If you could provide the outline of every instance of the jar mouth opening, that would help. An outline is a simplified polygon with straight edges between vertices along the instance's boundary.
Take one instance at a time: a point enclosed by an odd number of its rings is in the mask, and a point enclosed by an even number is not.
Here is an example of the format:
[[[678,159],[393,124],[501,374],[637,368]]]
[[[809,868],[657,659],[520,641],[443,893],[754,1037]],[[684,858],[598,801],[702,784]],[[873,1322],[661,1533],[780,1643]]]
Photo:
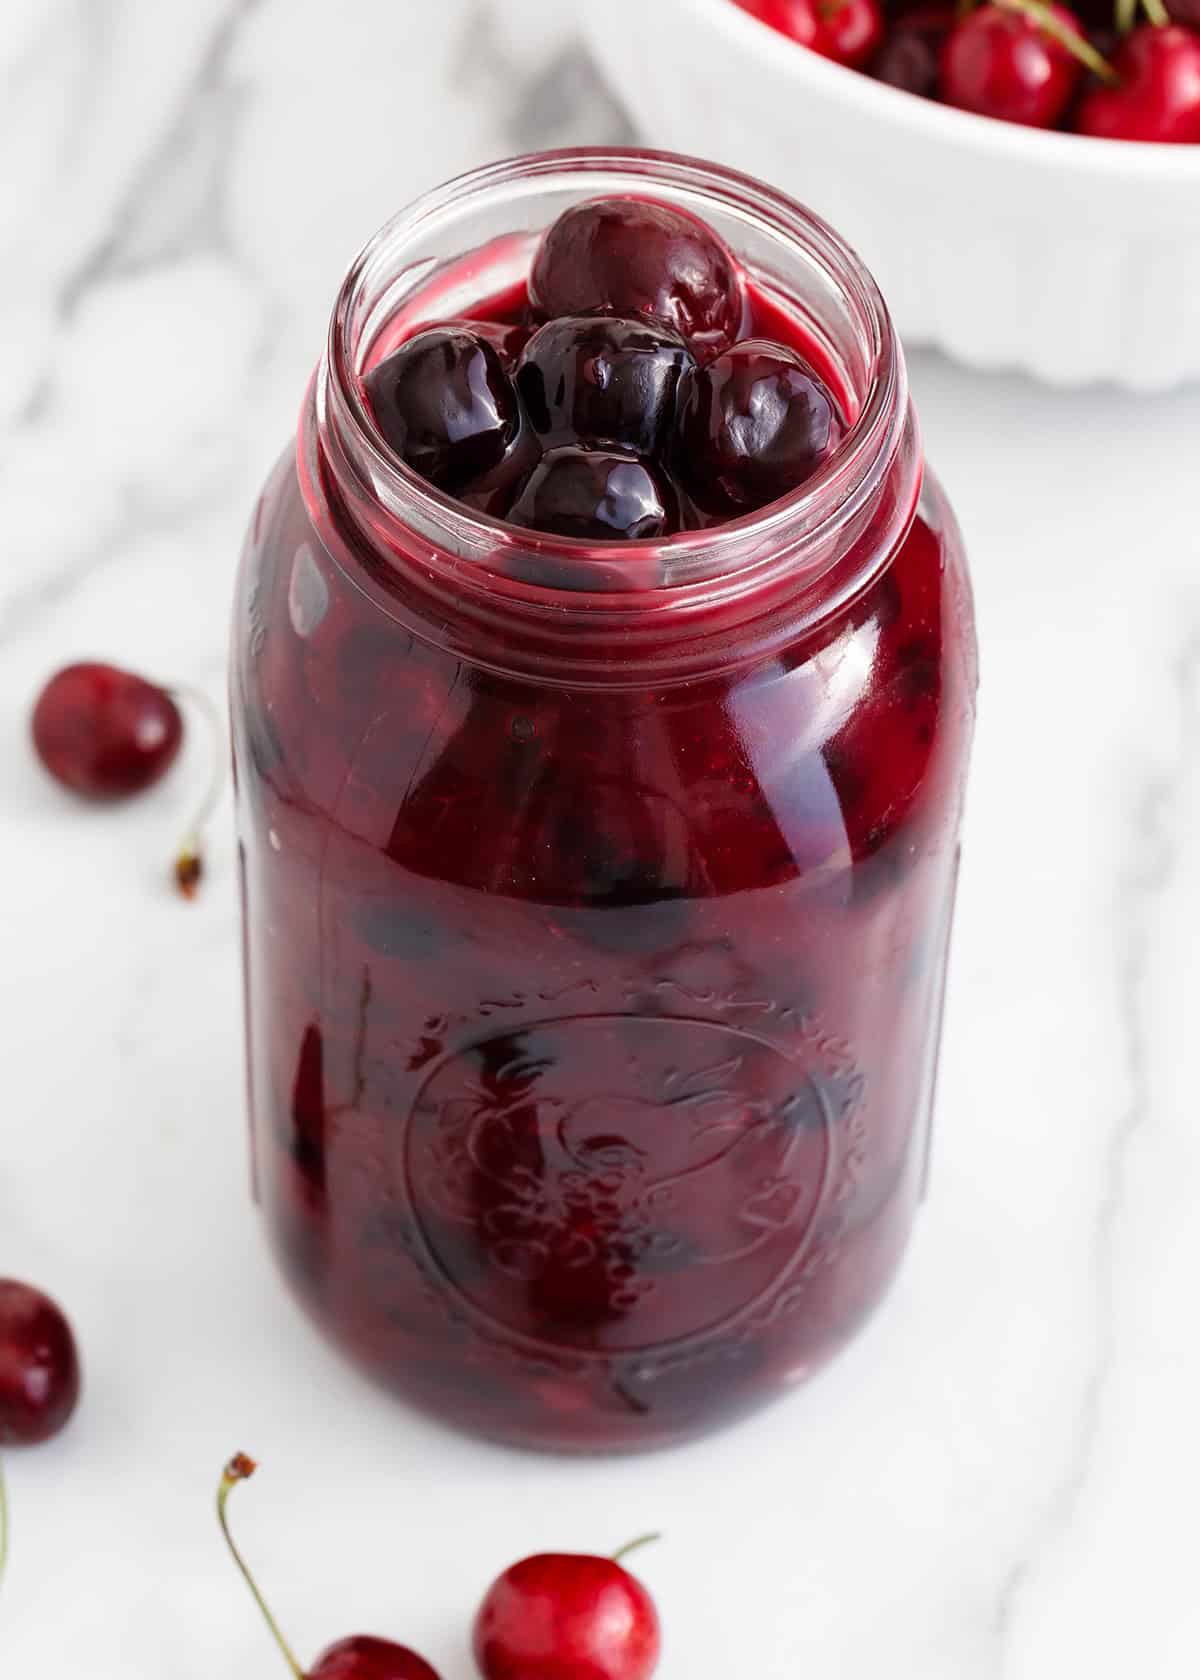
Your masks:
[[[795,567],[807,547],[824,550],[826,532],[851,519],[898,442],[908,407],[904,360],[882,294],[856,254],[823,220],[785,195],[742,173],[699,159],[648,149],[581,147],[517,156],[469,171],[410,203],[371,237],[352,264],[337,297],[315,392],[318,411],[352,442],[356,479],[387,513],[459,561],[467,555],[511,584],[527,575],[557,592],[611,594],[682,586],[759,567],[764,556],[784,557]],[[781,256],[790,252],[821,273],[847,309],[863,352],[863,366],[846,380],[857,408],[838,447],[796,491],[766,506],[708,528],[649,539],[595,541],[531,531],[473,509],[436,488],[400,460],[383,439],[366,398],[362,362],[374,335],[370,316],[396,272],[397,261],[420,233],[448,220],[473,202],[502,194],[511,202],[543,190],[553,176],[586,188],[588,175],[628,177],[627,190],[648,197],[680,190],[696,214],[704,215],[704,200],[766,237]],[[613,192],[609,180],[597,180],[596,197]],[[786,279],[767,276],[786,299]],[[827,326],[815,315],[811,324],[819,331]]]

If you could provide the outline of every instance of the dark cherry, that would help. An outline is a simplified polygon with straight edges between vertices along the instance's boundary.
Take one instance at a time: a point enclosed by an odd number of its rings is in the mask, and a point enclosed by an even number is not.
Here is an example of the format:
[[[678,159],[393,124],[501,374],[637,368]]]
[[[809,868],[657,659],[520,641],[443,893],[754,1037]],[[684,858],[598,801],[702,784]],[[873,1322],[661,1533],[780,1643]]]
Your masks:
[[[526,415],[522,412],[516,435],[498,464],[459,492],[459,499],[469,507],[497,519],[505,519],[516,496],[542,458],[543,444]]]
[[[227,1503],[233,1487],[252,1476],[257,1468],[255,1461],[243,1454],[237,1454],[229,1462],[220,1481],[217,1499],[218,1520],[231,1556],[249,1588],[273,1638],[295,1680],[440,1680],[437,1672],[419,1655],[405,1646],[370,1636],[353,1636],[342,1640],[327,1649],[310,1670],[304,1671],[277,1623],[232,1537],[228,1524]]]
[[[780,32],[822,56],[851,67],[863,67],[879,46],[884,34],[884,22],[879,0],[759,0],[753,9],[756,16]]]
[[[532,305],[544,319],[601,312],[656,321],[682,336],[695,350],[711,354],[729,345],[740,333],[744,304],[738,267],[734,257],[712,229],[680,209],[647,200],[626,198],[592,200],[569,209],[547,230],[536,255],[529,284]]]
[[[509,522],[525,528],[571,538],[604,542],[656,538],[677,529],[676,499],[666,474],[653,464],[630,453],[569,446],[547,452],[509,510]]]
[[[1200,0],[1166,0],[1166,11],[1172,23],[1182,25],[1194,31],[1200,32]]]
[[[1124,41],[1112,62],[1120,85],[1096,87],[1082,99],[1075,119],[1079,133],[1100,138],[1167,143],[1200,143],[1200,37],[1180,25],[1158,27],[1148,24],[1135,29]]]
[[[907,92],[929,98],[937,96],[940,56],[944,43],[956,21],[954,9],[937,5],[920,7],[906,14],[893,24],[870,66],[870,73],[878,80]]]
[[[496,350],[506,370],[511,373],[534,330],[531,326],[518,322],[494,321],[464,318],[441,324],[444,328],[463,332],[484,340]]]
[[[642,321],[605,316],[575,316],[550,321],[535,334],[524,349],[515,379],[531,423],[548,446],[576,442],[617,445],[648,455],[658,451],[672,418],[679,379],[695,363],[682,338],[668,330]]]
[[[520,427],[519,401],[498,351],[488,337],[451,325],[431,327],[409,340],[366,375],[365,388],[373,414],[385,441],[408,466],[439,488],[454,495],[501,464]]]
[[[67,1424],[77,1405],[81,1386],[80,1365],[73,1333],[60,1308],[44,1294],[17,1280],[0,1280],[0,1446],[37,1445],[55,1436]]]
[[[676,474],[697,504],[710,513],[734,516],[763,506],[796,489],[822,464],[843,436],[843,426],[833,398],[819,377],[796,352],[766,340],[748,340],[681,380],[674,454]]]
[[[941,59],[941,91],[946,103],[971,112],[1027,126],[1048,127],[1058,122],[1069,104],[1080,75],[1080,60],[1032,15],[991,3],[982,5],[959,22],[946,40]],[[1073,13],[1058,4],[1048,8],[1060,25],[1082,38],[1083,30]]]
[[[504,1572],[491,1586],[476,1617],[473,1650],[484,1680],[648,1680],[659,1660],[661,1639],[658,1615],[648,1591],[619,1562],[617,1558],[568,1554],[539,1554],[525,1559]]]
[[[183,738],[183,719],[174,698],[166,690],[142,678],[105,663],[85,662],[68,666],[52,677],[42,690],[32,713],[32,739],[39,758],[52,776],[72,792],[97,801],[114,801],[137,794],[159,781],[176,758]]]
[[[338,1642],[327,1650],[308,1673],[307,1680],[439,1680],[436,1671],[414,1651],[391,1642],[368,1636],[354,1636]]]

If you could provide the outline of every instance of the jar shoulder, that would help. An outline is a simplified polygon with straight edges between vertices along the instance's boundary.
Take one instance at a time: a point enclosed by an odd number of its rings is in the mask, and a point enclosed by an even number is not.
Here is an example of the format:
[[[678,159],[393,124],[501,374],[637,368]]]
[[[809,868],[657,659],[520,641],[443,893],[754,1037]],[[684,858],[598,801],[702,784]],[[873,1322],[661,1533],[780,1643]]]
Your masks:
[[[588,903],[702,896],[867,866],[892,848],[942,844],[956,827],[973,714],[976,662],[973,617],[961,535],[941,485],[928,477],[917,519],[888,566],[852,608],[768,661],[706,680],[657,690],[574,691],[482,670],[389,619],[332,558],[303,502],[293,460],[285,455],[268,481],[252,524],[243,560],[234,632],[233,693],[240,774],[291,821],[332,825],[389,861],[419,874],[517,897]]]

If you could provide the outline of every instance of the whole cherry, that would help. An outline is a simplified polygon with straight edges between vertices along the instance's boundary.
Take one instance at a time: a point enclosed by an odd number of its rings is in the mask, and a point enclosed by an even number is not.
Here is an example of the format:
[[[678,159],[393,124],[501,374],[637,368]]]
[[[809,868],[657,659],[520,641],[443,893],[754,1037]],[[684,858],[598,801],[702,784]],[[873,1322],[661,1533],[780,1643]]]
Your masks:
[[[884,41],[871,63],[870,72],[877,80],[907,92],[930,98],[936,97],[941,52],[947,37],[957,21],[953,7],[935,4],[919,7],[901,16],[892,24]]]
[[[603,542],[617,542],[658,538],[678,528],[677,499],[665,473],[658,466],[629,452],[564,446],[546,453],[509,510],[508,520],[517,526],[576,539]]]
[[[81,1388],[80,1364],[74,1336],[66,1317],[54,1301],[30,1285],[10,1279],[0,1279],[0,1446],[34,1446],[49,1440],[64,1428],[75,1411]],[[2,1578],[7,1554],[8,1514],[5,1481],[0,1470],[0,1574]]]
[[[52,1299],[27,1284],[13,1280],[0,1280],[0,1446],[30,1446],[49,1440],[63,1429],[76,1409],[81,1387],[80,1365],[75,1340],[67,1318]]]
[[[407,1647],[371,1636],[353,1636],[339,1641],[326,1650],[312,1669],[304,1670],[284,1637],[230,1533],[227,1515],[227,1502],[232,1488],[253,1475],[257,1468],[256,1462],[242,1453],[231,1458],[222,1476],[217,1497],[218,1521],[232,1558],[247,1584],[294,1680],[439,1680],[437,1673],[424,1659]]]
[[[1200,36],[1179,25],[1159,26],[1145,24],[1128,35],[1114,56],[1113,67],[1120,81],[1116,86],[1096,88],[1085,95],[1075,116],[1079,133],[1099,138],[1166,143],[1200,143]]]
[[[675,397],[681,374],[695,364],[682,339],[668,330],[639,321],[606,316],[563,317],[545,324],[524,347],[515,380],[534,428],[548,447],[578,443],[615,445],[645,454],[657,452],[674,411]]]
[[[402,345],[366,375],[365,389],[373,415],[387,444],[404,463],[441,490],[456,494],[499,465],[520,429],[520,405],[492,335],[471,331],[465,323],[429,327]]]
[[[753,13],[775,29],[820,55],[850,67],[862,67],[879,47],[884,35],[884,20],[879,0],[758,0]]]
[[[715,354],[739,335],[744,304],[737,261],[715,231],[681,209],[641,198],[590,200],[565,211],[543,236],[530,273],[530,299],[540,319],[603,313],[661,323],[684,339],[695,353]]]
[[[36,701],[31,722],[34,746],[46,770],[67,789],[95,801],[118,801],[141,792],[160,780],[177,757],[183,738],[183,717],[171,692],[134,674],[102,662],[80,662],[60,670],[47,682]]]
[[[797,488],[823,463],[841,439],[844,428],[832,396],[814,370],[789,348],[763,340],[746,340],[681,380],[673,461],[677,475],[696,503],[710,513],[728,517],[758,509]]]
[[[169,689],[109,663],[90,661],[68,665],[46,681],[35,703],[30,723],[34,748],[44,767],[66,789],[92,801],[114,803],[146,791],[164,776],[177,757],[185,731],[179,700],[185,698],[204,714],[213,742],[213,767],[204,797],[176,855],[173,868],[176,885],[185,897],[193,898],[203,873],[202,832],[220,795],[224,779],[221,719],[204,692],[179,685]]]
[[[1027,126],[1050,127],[1058,121],[1069,104],[1081,71],[1081,53],[1088,52],[1082,29],[1073,14],[1058,4],[1030,6],[1028,10],[1014,4],[986,3],[961,20],[947,38],[941,57],[941,89],[946,103],[971,112]]]
[[[549,1553],[530,1556],[505,1571],[489,1588],[476,1618],[473,1643],[477,1664],[485,1680],[647,1680],[657,1665],[661,1648],[660,1626],[654,1603],[644,1586],[620,1564],[623,1556],[657,1536],[644,1536],[610,1557]]]

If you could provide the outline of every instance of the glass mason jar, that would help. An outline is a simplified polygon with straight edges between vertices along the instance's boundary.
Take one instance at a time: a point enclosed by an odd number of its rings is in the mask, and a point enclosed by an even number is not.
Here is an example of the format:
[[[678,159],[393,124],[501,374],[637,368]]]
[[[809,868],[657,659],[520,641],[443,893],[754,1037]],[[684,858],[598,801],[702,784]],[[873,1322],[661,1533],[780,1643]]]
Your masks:
[[[444,1419],[492,1437],[554,1448],[631,1449],[700,1434],[779,1394],[822,1363],[864,1323],[896,1272],[922,1191],[977,668],[970,593],[954,516],[923,463],[900,349],[875,284],[829,228],[782,196],[716,166],[634,151],[557,153],[490,166],[425,198],[378,234],[345,279],[298,432],[257,503],[238,586],[232,673],[255,1189],[291,1289],[359,1366]],[[571,202],[621,193],[651,196],[698,213],[797,310],[850,392],[856,419],[842,448],[790,498],[720,528],[602,547],[514,529],[445,498],[386,451],[366,406],[361,374],[406,306],[450,317],[521,279],[541,231]]]

